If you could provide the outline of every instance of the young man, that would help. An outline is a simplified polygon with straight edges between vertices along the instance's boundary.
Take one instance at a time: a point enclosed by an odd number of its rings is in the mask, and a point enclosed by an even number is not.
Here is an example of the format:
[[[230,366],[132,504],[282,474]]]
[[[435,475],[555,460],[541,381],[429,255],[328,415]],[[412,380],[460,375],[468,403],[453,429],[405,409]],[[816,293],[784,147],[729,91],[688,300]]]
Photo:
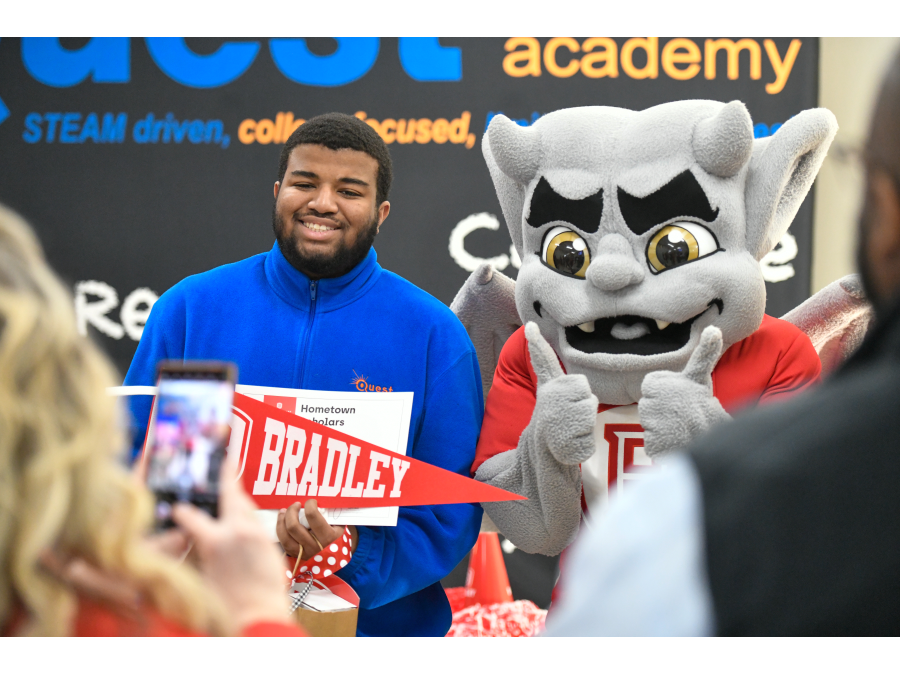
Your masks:
[[[157,361],[164,359],[219,359],[237,363],[241,384],[317,390],[352,391],[354,374],[364,374],[370,383],[414,393],[408,455],[462,475],[469,474],[482,417],[483,399],[477,358],[465,330],[446,305],[379,265],[372,244],[390,210],[391,161],[387,146],[370,127],[355,117],[333,113],[312,118],[292,133],[281,154],[273,215],[276,243],[270,251],[187,278],[170,289],[155,303],[124,384],[153,385]],[[477,505],[401,507],[396,527],[353,527],[353,558],[339,574],[360,595],[359,635],[445,635],[450,625],[450,607],[439,582],[475,544],[482,513]],[[320,550],[310,532],[298,523],[298,503],[279,516],[277,535],[288,554],[306,557]],[[341,534],[344,528],[328,526],[310,499],[305,508],[313,535],[325,547]],[[134,420],[145,425],[150,411],[150,397],[132,397]]]

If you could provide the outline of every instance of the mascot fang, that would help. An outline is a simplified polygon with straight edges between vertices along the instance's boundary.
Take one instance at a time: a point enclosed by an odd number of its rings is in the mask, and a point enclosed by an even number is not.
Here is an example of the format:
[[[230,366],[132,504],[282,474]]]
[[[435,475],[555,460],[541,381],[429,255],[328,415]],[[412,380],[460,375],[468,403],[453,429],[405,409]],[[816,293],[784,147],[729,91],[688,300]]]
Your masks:
[[[527,501],[482,504],[487,514],[507,538],[526,552],[556,555],[574,540],[581,522],[662,455],[685,444],[742,407],[787,396],[819,381],[823,349],[839,361],[864,335],[868,309],[852,277],[836,282],[782,320],[764,315],[766,292],[759,262],[783,237],[810,187],[838,128],[833,114],[824,109],[806,110],[788,121],[772,137],[754,140],[750,115],[742,102],[680,101],[638,112],[610,107],[585,107],[552,112],[525,129],[499,114],[492,119],[483,141],[483,150],[513,242],[522,262],[516,283],[485,265],[473,273],[452,304],[478,350],[487,401],[475,465],[476,479],[529,497]]]

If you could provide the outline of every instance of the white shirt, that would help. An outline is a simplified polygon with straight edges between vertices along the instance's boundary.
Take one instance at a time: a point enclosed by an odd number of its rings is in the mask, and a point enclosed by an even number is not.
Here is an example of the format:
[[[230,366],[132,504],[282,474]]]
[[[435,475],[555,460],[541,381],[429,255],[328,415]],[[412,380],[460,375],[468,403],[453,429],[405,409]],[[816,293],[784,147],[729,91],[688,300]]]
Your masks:
[[[706,636],[716,633],[712,599],[706,575],[701,487],[692,463],[681,454],[661,461],[658,470],[636,482],[611,502],[590,528],[584,528],[566,561],[566,569],[560,596],[548,616],[546,636]]]

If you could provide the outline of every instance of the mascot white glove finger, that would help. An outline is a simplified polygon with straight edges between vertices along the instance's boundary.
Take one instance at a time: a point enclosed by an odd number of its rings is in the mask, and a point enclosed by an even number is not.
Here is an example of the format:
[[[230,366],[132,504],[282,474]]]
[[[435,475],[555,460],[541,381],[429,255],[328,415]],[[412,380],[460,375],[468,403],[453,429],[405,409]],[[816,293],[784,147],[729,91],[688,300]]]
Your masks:
[[[540,449],[549,453],[563,465],[577,465],[589,458],[596,450],[593,432],[598,406],[598,399],[592,393],[585,375],[565,375],[556,354],[541,334],[536,324],[530,322],[526,328],[526,335],[533,368],[538,378],[535,409],[531,421]]]
[[[671,451],[685,446],[695,438],[715,424],[731,418],[714,396],[711,375],[722,353],[723,343],[720,329],[711,325],[702,332],[699,343],[682,372],[658,371],[647,374],[642,383],[642,397],[638,404],[639,415],[644,431],[645,452],[652,458],[657,458]]]
[[[521,435],[517,448],[492,457],[479,468],[476,474],[478,480],[526,496],[528,501],[483,503],[483,507],[490,518],[505,523],[504,535],[525,552],[552,555],[560,553],[577,536],[581,515],[581,473],[578,465],[595,452],[593,429],[597,417],[598,400],[592,393],[584,375],[565,375],[554,351],[542,336],[537,325],[529,322],[525,330],[533,367],[538,378],[535,409],[530,422]]]

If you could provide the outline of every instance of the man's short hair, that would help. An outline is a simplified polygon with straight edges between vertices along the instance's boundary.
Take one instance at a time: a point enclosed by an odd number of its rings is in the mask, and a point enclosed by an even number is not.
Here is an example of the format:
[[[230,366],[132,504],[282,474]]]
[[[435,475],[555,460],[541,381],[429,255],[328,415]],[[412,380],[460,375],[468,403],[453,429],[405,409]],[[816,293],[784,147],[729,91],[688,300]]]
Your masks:
[[[376,205],[381,205],[388,197],[392,182],[392,164],[389,150],[380,135],[370,126],[356,117],[342,113],[332,112],[313,117],[298,127],[287,140],[281,152],[278,181],[282,181],[285,175],[290,154],[295,147],[302,144],[315,144],[322,145],[332,150],[349,149],[363,152],[374,158],[378,163],[376,186]]]

